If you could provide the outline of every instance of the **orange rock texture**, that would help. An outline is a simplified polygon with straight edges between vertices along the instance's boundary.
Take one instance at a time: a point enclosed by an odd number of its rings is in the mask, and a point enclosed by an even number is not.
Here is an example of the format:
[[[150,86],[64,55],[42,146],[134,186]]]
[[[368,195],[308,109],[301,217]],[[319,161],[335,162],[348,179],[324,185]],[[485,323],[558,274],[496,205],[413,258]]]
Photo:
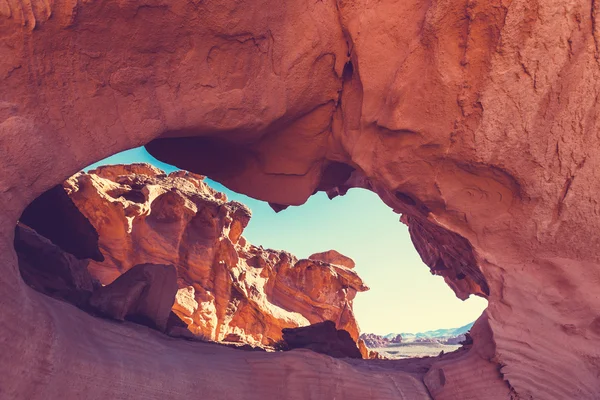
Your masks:
[[[359,330],[351,307],[356,293],[368,289],[356,273],[341,264],[355,265],[351,259],[334,251],[335,257],[314,257],[310,260],[299,260],[287,252],[264,249],[250,244],[241,234],[251,218],[251,211],[241,203],[226,200],[226,195],[210,188],[199,175],[178,171],[168,175],[147,164],[106,166],[73,176],[65,182],[64,187],[72,200],[97,230],[105,262],[91,261],[87,269],[105,286],[137,264],[151,263],[176,265],[178,291],[173,309],[193,333],[210,340],[243,342],[248,344],[272,346],[282,339],[282,329],[304,326],[328,320],[333,321],[337,329],[346,330],[357,342]],[[338,261],[333,265],[318,258]]]
[[[0,328],[0,397],[15,399],[70,398],[177,397],[204,395],[209,399],[238,398],[427,398],[429,392],[437,399],[597,399],[600,388],[600,299],[596,294],[600,286],[600,135],[600,38],[597,0],[395,0],[187,1],[97,2],[8,0],[0,3]],[[442,275],[461,299],[473,293],[488,298],[489,307],[478,323],[472,348],[464,356],[445,360],[424,383],[397,371],[392,379],[377,370],[294,351],[281,355],[233,354],[152,337],[128,325],[116,327],[33,291],[20,278],[13,244],[14,228],[26,206],[38,196],[86,166],[111,154],[141,145],[162,160],[218,180],[234,190],[272,203],[275,208],[301,204],[317,190],[336,196],[355,186],[373,190],[408,223],[415,245],[434,273]]]
[[[339,265],[351,269],[355,267],[355,262],[350,258],[334,250],[330,250],[325,252],[320,253],[316,253],[308,257],[312,260],[322,261],[327,263]]]

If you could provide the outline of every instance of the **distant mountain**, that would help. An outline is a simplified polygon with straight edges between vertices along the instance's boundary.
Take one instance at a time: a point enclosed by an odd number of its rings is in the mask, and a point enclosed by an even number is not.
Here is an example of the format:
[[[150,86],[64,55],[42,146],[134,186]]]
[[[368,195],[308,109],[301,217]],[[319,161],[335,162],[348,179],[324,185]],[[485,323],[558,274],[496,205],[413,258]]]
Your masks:
[[[401,335],[403,341],[408,342],[413,341],[419,339],[433,339],[442,340],[456,337],[462,335],[466,333],[470,330],[474,323],[472,322],[468,324],[458,328],[444,329],[440,329],[423,332],[413,333],[391,333],[384,336],[383,337],[390,340],[398,335]]]
[[[388,346],[390,342],[389,339],[388,339],[376,334],[369,333],[367,334],[361,334],[360,337],[368,348],[380,348]]]
[[[376,350],[381,356],[393,359],[411,357],[417,357],[428,355],[427,352],[417,355],[405,349],[418,348],[423,352],[423,348],[431,348],[439,350],[444,345],[461,345],[469,343],[469,339],[466,335],[470,330],[474,323],[473,322],[461,327],[446,329],[440,329],[423,332],[413,333],[390,333],[386,335],[381,335],[370,333],[364,333],[359,336],[364,342],[367,348]]]
[[[360,335],[360,337],[368,348],[381,348],[396,344],[402,343],[403,339],[400,334],[393,336],[389,337],[384,337],[380,335],[369,333],[364,333]]]

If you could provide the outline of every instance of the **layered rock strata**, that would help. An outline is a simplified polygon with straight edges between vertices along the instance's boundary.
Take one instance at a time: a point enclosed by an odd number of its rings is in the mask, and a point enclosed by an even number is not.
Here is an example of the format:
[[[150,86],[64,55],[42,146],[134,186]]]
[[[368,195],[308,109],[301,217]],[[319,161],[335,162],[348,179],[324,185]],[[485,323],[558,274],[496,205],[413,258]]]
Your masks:
[[[354,341],[358,340],[359,330],[351,307],[356,293],[368,289],[355,272],[343,264],[354,267],[352,260],[336,252],[334,258],[319,257],[337,262],[333,264],[314,258],[301,261],[287,252],[264,249],[248,243],[242,234],[251,217],[250,210],[241,203],[228,202],[225,195],[210,188],[199,175],[178,171],[168,175],[147,164],[105,166],[73,176],[63,184],[70,197],[99,233],[99,246],[105,258],[104,262],[91,261],[88,267],[92,275],[102,283],[115,285],[135,264],[150,263],[175,265],[178,289],[173,310],[188,326],[191,332],[209,340],[272,346],[282,339],[282,329],[303,326],[327,320],[334,321],[336,327],[349,332]]]

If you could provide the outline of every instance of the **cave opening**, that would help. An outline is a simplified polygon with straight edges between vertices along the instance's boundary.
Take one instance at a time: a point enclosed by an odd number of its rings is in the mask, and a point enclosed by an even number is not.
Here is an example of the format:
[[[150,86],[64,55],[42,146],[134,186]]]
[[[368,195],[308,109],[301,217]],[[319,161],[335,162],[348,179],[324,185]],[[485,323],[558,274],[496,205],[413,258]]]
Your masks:
[[[481,297],[459,300],[442,279],[431,279],[430,275],[447,269],[441,257],[429,271],[422,259],[431,249],[418,252],[419,244],[411,242],[409,228],[370,190],[347,190],[338,198],[316,192],[302,207],[279,207],[241,195],[208,178],[177,169],[150,156],[142,147],[125,151],[94,164],[38,197],[24,212],[15,231],[15,247],[23,280],[36,290],[68,302],[93,315],[134,322],[186,339],[216,342],[246,349],[287,350],[282,331],[333,320],[334,331],[349,333],[350,340],[358,344],[362,358],[398,359],[428,357],[450,352],[470,344],[469,330],[488,303]],[[324,174],[323,190],[331,189],[327,179],[347,174],[345,168],[335,165]],[[305,347],[347,358],[349,353],[304,343]],[[422,207],[408,195],[398,192],[395,197],[412,207]],[[302,334],[288,333],[288,340],[306,341]],[[328,332],[316,330],[311,336],[327,336]],[[458,270],[456,277],[460,282],[467,276]],[[461,242],[446,244],[461,249]],[[489,289],[482,283],[483,295]]]

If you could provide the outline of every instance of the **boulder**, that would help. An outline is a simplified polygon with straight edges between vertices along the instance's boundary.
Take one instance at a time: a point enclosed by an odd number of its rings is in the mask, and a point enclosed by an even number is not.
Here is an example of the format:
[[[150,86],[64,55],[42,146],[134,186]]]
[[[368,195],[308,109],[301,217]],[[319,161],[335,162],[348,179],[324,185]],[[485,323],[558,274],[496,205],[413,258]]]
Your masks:
[[[355,267],[355,262],[351,258],[344,255],[335,250],[329,250],[329,251],[318,253],[313,254],[307,258],[313,260],[322,261],[331,264],[342,266],[351,269]]]
[[[89,260],[81,260],[63,250],[25,225],[19,223],[15,230],[14,246],[18,256],[19,268],[24,281],[30,286],[43,293],[72,303],[83,309],[87,309],[87,302],[97,284],[88,271]]]
[[[325,354],[335,358],[363,358],[357,344],[347,331],[336,329],[335,323],[331,321],[325,321],[304,327],[283,329],[283,341],[285,348],[289,350],[298,349],[309,349],[318,353]]]
[[[171,265],[151,264],[137,264],[109,285],[97,289],[90,298],[90,305],[105,316],[121,321],[128,320],[143,324],[161,331],[166,331],[169,318],[177,291],[177,274],[175,268]]]

